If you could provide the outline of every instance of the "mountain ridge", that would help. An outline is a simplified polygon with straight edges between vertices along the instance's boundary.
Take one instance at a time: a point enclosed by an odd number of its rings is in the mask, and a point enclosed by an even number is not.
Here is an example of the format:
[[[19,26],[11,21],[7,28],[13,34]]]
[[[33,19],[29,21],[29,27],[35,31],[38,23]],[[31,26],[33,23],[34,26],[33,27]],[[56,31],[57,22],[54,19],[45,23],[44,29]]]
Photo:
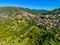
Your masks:
[[[48,14],[56,14],[60,13],[60,8],[57,8],[50,11],[48,10],[39,10],[26,8],[18,7],[0,7],[0,15],[2,15],[2,14],[11,16],[12,15],[16,15],[17,13],[21,13],[21,11],[24,11],[32,14],[35,15]]]

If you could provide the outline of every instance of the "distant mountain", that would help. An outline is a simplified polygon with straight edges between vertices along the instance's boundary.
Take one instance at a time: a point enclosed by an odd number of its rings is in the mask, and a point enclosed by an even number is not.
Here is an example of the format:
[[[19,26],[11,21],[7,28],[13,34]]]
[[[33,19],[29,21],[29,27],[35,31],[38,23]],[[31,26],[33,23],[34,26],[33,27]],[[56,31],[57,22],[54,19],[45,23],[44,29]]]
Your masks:
[[[51,11],[53,12],[51,13],[55,14],[59,14],[60,12],[60,8],[58,8]]]
[[[3,15],[7,15],[11,16],[12,15],[16,15],[17,13],[21,13],[21,11],[24,11],[35,15],[39,15],[44,13],[47,14],[55,14],[60,13],[60,8],[52,10],[53,11],[43,10],[39,10],[26,8],[18,7],[0,7],[0,16]]]
[[[26,8],[16,7],[0,7],[0,14],[13,15],[21,11],[21,10],[24,11],[25,11],[32,14],[37,15],[48,12],[50,11],[44,10],[39,10]]]
[[[47,10],[38,10],[34,9],[24,8],[19,8],[22,9],[24,11],[28,12],[32,14],[39,15],[40,14],[50,12]]]

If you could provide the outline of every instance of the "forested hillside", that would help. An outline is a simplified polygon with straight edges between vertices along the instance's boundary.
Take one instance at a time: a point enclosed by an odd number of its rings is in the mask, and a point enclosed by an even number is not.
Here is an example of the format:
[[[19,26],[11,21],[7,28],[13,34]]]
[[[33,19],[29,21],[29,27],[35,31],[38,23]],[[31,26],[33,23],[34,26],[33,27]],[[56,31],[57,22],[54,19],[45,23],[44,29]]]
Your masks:
[[[52,15],[51,17],[48,16],[50,15],[46,16],[47,12],[48,14],[51,13],[52,12],[52,14],[58,14],[56,13],[60,12],[60,10],[58,9],[54,9],[54,10],[50,12],[51,11],[43,10],[37,10],[24,8],[19,7],[21,8],[17,7],[0,7],[0,45],[60,45],[60,16],[56,16]],[[37,16],[35,15],[40,15],[42,12],[42,14],[45,13],[45,15]],[[56,12],[57,11],[59,12]]]

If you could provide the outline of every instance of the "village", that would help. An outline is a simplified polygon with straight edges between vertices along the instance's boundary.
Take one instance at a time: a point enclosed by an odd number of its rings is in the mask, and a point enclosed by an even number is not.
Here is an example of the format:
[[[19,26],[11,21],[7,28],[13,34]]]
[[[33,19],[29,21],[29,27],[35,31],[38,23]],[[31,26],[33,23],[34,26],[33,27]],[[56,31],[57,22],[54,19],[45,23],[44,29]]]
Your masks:
[[[0,45],[60,45],[60,0],[0,0]]]
[[[43,14],[39,15],[35,15],[25,12],[24,12],[20,15],[17,15],[18,19],[19,17],[20,19],[22,14],[24,16],[29,20],[35,20],[37,23],[37,25],[42,25],[46,27],[46,28],[50,28],[55,27],[56,28],[60,28],[60,13],[57,15],[48,14],[44,15]]]
[[[53,32],[55,36],[60,36],[59,33],[59,31],[58,33],[56,29],[60,30],[60,21],[59,17],[60,19],[60,14],[56,15],[48,14],[44,15],[42,14],[37,16],[37,15],[30,14],[30,13],[25,12],[21,14],[27,18],[25,19],[31,20],[35,20],[36,22],[36,26],[39,28],[41,28],[45,30],[49,30],[49,29],[53,31],[51,32]],[[18,16],[19,18],[19,15]],[[21,17],[21,16],[20,15],[20,17]],[[60,41],[60,38],[59,39]]]

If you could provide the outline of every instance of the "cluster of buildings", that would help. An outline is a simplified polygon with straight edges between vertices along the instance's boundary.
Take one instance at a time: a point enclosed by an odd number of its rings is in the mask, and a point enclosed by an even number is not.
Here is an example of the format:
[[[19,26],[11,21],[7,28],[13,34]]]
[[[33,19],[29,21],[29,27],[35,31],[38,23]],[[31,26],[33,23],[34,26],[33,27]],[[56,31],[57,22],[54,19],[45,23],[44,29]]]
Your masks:
[[[44,30],[49,29],[51,29],[55,34],[59,34],[58,33],[56,29],[56,28],[59,29],[60,29],[60,19],[57,17],[60,17],[60,14],[56,15],[48,14],[50,15],[37,15],[39,16],[34,15],[34,17],[32,14],[32,16],[28,14],[26,17],[28,19],[35,20],[37,24],[37,25],[39,28],[43,28]]]
[[[46,27],[46,28],[50,28],[55,27],[56,28],[60,28],[60,19],[57,18],[60,17],[59,15],[53,15],[49,14],[51,15],[42,15],[38,16],[37,21],[39,24],[40,22],[39,26],[41,24],[42,25]]]
[[[53,15],[49,14],[51,15],[42,15],[36,16],[32,17],[34,18],[30,17],[37,22],[37,27],[41,28],[45,30],[48,30],[46,29],[50,30],[49,29],[52,30],[55,36],[57,36],[60,41],[60,34],[59,36],[60,32],[57,31],[60,30],[60,18],[59,20],[60,16],[60,15]],[[59,18],[58,19],[58,17],[59,17]],[[57,29],[57,30],[56,31],[56,29]]]
[[[20,12],[22,13],[16,15],[16,18],[22,18],[20,17],[25,16],[27,20],[35,20],[36,22],[36,26],[45,30],[47,29],[51,29],[55,34],[55,36],[58,36],[58,33],[56,29],[60,30],[60,14],[56,15],[49,14],[47,15],[48,14],[44,15],[35,15],[28,13],[24,11]],[[59,39],[60,41],[60,36]],[[19,20],[19,22],[20,22],[20,21]]]
[[[40,27],[50,28],[55,27],[56,28],[60,28],[60,19],[57,17],[60,17],[60,14],[56,15],[49,14],[47,15],[48,14],[44,15],[39,15],[37,16],[24,11],[20,11],[22,12],[15,17],[20,18],[21,18],[22,14],[24,16],[29,20],[34,20],[38,23],[36,24],[42,26]]]

